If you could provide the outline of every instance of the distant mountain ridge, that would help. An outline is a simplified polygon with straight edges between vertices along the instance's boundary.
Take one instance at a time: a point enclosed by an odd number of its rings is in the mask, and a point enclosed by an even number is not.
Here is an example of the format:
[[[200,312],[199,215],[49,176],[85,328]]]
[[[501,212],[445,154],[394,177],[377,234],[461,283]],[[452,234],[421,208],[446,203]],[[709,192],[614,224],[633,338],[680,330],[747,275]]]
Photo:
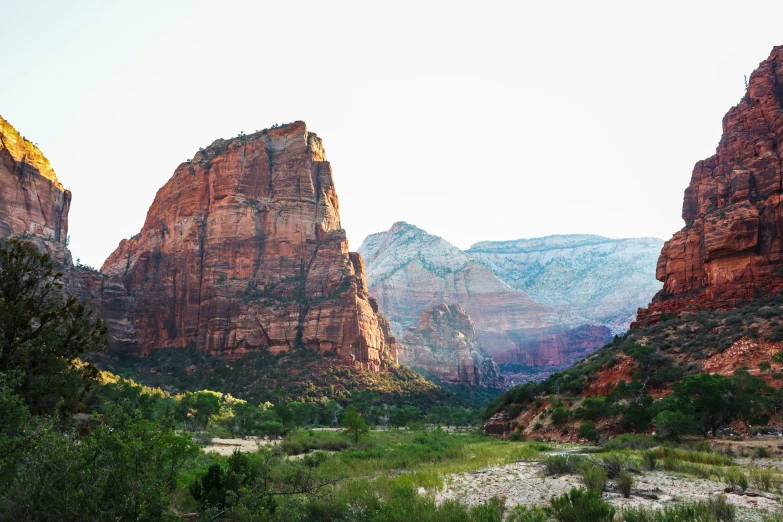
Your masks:
[[[634,319],[638,308],[647,304],[651,298],[662,286],[655,278],[655,266],[664,241],[656,238],[638,238],[616,239],[593,235],[568,235],[556,235],[540,238],[495,242],[488,241],[475,244],[465,253],[486,266],[502,280],[511,286],[524,291],[534,299],[556,309],[566,309],[590,322],[606,325],[615,334],[624,333]]]
[[[663,242],[656,239],[613,239],[590,235],[566,235],[498,242],[479,242],[465,252],[441,238],[411,224],[397,221],[388,231],[368,235],[358,250],[366,262],[368,287],[399,337],[409,328],[417,325],[422,311],[442,303],[460,304],[475,322],[477,340],[502,368],[526,368],[517,378],[528,378],[539,368],[565,368],[611,339],[613,335],[626,330],[638,307],[645,306],[660,287],[654,276],[656,260]],[[515,375],[506,374],[513,383]]]

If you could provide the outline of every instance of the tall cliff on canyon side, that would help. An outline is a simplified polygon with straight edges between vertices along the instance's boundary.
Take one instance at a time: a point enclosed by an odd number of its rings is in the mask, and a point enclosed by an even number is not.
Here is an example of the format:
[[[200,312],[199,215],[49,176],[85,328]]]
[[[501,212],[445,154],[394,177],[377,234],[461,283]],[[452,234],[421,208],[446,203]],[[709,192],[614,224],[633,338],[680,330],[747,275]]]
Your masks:
[[[655,321],[664,313],[692,310],[734,307],[742,301],[783,289],[783,210],[781,203],[783,170],[783,45],[774,48],[771,54],[750,77],[745,95],[723,118],[723,133],[714,156],[696,163],[684,196],[682,216],[686,226],[665,243],[658,262],[656,276],[664,285],[647,310],[639,310],[640,322]]]
[[[64,265],[70,265],[71,258],[66,246],[68,231],[68,215],[71,199],[71,192],[63,188],[49,162],[40,150],[33,143],[22,137],[10,123],[0,116],[0,238],[22,236],[35,244],[41,251],[48,252],[55,260]]]
[[[169,181],[158,191],[140,234],[123,241],[102,266],[109,279],[103,291],[103,313],[109,324],[112,351],[142,356],[154,349],[172,346],[192,346],[200,350],[232,356],[263,346],[275,352],[301,346],[336,356],[343,363],[378,370],[384,361],[396,361],[396,344],[366,287],[362,257],[349,251],[345,233],[341,228],[337,196],[322,142],[301,121],[230,140],[218,140],[178,167]]]
[[[654,238],[637,238],[615,239],[592,235],[557,235],[540,238],[505,241],[487,241],[474,244],[466,253],[481,262],[506,283],[517,289],[523,290],[534,299],[557,310],[566,310],[592,323],[606,325],[615,334],[624,333],[635,318],[638,308],[647,305],[662,285],[655,278],[656,263],[663,244],[662,240]]]
[[[367,259],[370,294],[378,300],[381,311],[389,318],[395,331],[400,332],[417,325],[423,311],[442,303],[458,303],[470,316],[475,323],[476,336],[482,347],[499,363],[527,367],[565,367],[581,356],[596,349],[612,337],[610,329],[602,325],[590,325],[591,336],[579,335],[571,330],[584,326],[588,321],[568,311],[559,311],[532,298],[523,290],[511,286],[480,261],[442,239],[412,225],[400,222],[393,225],[390,230],[368,236],[358,251]]]
[[[450,384],[480,387],[496,388],[500,386],[501,379],[498,367],[477,341],[473,321],[460,305],[450,305],[442,304],[423,311],[418,326],[409,328],[399,348],[400,362],[426,375],[432,375],[442,382]]]

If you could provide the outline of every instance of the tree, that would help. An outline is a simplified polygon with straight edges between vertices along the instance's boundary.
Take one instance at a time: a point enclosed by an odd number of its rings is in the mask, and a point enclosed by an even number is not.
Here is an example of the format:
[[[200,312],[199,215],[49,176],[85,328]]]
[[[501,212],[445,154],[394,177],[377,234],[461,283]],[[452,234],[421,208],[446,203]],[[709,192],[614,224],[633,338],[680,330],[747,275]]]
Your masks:
[[[590,441],[597,442],[599,439],[600,435],[595,425],[592,421],[588,421],[580,426],[579,431],[579,436],[586,439]]]
[[[683,436],[693,432],[695,421],[694,417],[688,415],[678,411],[674,412],[670,411],[662,411],[654,417],[653,422],[657,429],[657,435],[659,438],[677,441]]]
[[[365,421],[354,407],[349,407],[346,411],[345,415],[342,421],[342,425],[345,431],[353,440],[355,444],[358,443],[360,437],[368,433],[369,432],[369,428]]]
[[[181,402],[181,406],[184,410],[186,414],[190,414],[195,420],[198,426],[202,429],[206,427],[211,416],[220,414],[222,408],[219,393],[207,390],[203,390],[195,393],[186,393]]]
[[[27,242],[11,239],[0,243],[0,373],[14,383],[13,391],[19,395],[33,414],[48,413],[58,409],[63,413],[78,410],[99,371],[92,365],[79,363],[78,356],[104,350],[107,345],[106,325],[89,308],[87,304],[72,297],[65,297],[62,292],[61,274],[56,272],[51,258]]]

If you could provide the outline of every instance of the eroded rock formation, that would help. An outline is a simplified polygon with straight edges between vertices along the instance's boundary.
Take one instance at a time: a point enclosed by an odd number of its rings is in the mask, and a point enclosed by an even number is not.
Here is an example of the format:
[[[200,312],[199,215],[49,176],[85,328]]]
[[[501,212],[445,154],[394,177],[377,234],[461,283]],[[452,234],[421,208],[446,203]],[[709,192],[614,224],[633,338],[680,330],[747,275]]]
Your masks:
[[[689,184],[685,191],[682,214],[686,226],[666,242],[658,261],[656,277],[665,284],[648,309],[639,311],[640,323],[655,322],[662,314],[682,311],[734,307],[741,301],[783,289],[783,220],[781,203],[783,170],[783,45],[774,48],[771,54],[750,77],[747,90],[739,104],[729,110],[723,120],[723,133],[715,155],[696,164]]]
[[[71,192],[63,188],[49,162],[40,150],[33,143],[22,137],[10,123],[0,116],[0,238],[19,236],[23,237],[35,244],[40,251],[47,252],[57,261],[63,265],[70,265],[71,258],[66,245],[68,233],[68,215],[71,199]]]
[[[410,327],[400,346],[400,362],[426,375],[432,375],[443,382],[451,384],[496,388],[500,386],[501,377],[497,366],[477,341],[473,322],[460,305],[450,305],[442,304],[422,312],[418,327]]]
[[[443,240],[410,224],[398,222],[389,231],[367,236],[359,250],[368,262],[368,280],[371,295],[377,299],[381,310],[390,320],[394,331],[400,335],[412,326],[416,326],[423,311],[442,303],[457,303],[466,311],[475,323],[476,336],[481,345],[495,361],[520,366],[553,366],[559,369],[599,347],[612,338],[611,330],[603,325],[597,325],[567,310],[557,310],[530,297],[525,291],[511,286],[478,259]],[[579,343],[568,331],[586,324],[591,325],[592,336],[579,336]]]
[[[341,362],[378,371],[384,361],[396,361],[396,344],[366,287],[362,257],[349,252],[345,232],[341,229],[337,194],[321,140],[300,122],[228,140],[218,140],[178,167],[169,181],[158,191],[140,234],[123,241],[101,268],[110,277],[103,290],[103,310],[109,326],[113,351],[142,356],[162,347],[187,346],[231,357],[262,346],[276,352],[300,346],[336,355]]]

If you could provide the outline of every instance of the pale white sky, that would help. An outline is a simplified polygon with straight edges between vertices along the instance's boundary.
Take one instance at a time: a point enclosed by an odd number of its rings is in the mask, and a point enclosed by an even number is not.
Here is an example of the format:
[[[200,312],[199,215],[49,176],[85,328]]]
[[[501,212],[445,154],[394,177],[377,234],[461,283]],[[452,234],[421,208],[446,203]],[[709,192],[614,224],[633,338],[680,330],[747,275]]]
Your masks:
[[[476,2],[320,2],[156,1],[110,2],[0,0],[0,113],[45,152],[65,186],[74,192],[70,218],[71,250],[84,262],[99,267],[120,240],[138,232],[155,194],[178,165],[213,140],[300,119],[323,138],[334,171],[343,223],[354,251],[367,234],[387,229],[395,221],[406,220],[464,248],[479,240],[501,240],[561,233],[593,233],[616,237],[653,236],[668,239],[681,225],[681,200],[695,162],[712,154],[720,136],[722,116],[744,93],[744,79],[783,37],[780,30],[783,3],[777,2]]]

